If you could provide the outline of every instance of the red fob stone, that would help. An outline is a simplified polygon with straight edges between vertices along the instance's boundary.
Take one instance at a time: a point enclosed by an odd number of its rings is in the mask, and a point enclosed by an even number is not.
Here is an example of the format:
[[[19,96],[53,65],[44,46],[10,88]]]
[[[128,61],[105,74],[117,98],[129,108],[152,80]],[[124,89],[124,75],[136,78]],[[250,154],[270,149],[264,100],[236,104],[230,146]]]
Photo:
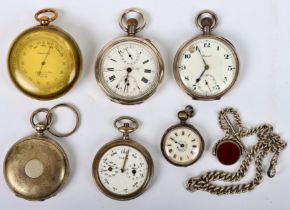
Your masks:
[[[217,145],[216,150],[216,155],[218,159],[222,164],[226,165],[230,165],[236,163],[239,159],[241,155],[241,149],[239,145],[233,141],[229,140],[224,140]]]

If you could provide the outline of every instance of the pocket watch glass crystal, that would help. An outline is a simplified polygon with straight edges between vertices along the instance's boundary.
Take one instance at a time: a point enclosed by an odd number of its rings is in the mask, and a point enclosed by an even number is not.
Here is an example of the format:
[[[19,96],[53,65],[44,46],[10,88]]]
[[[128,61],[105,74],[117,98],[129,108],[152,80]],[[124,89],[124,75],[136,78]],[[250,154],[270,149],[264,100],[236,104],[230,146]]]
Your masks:
[[[186,108],[178,113],[178,118],[180,119],[180,123],[172,126],[167,129],[162,138],[161,143],[161,150],[165,158],[171,163],[177,166],[188,166],[196,162],[200,157],[204,149],[204,142],[202,137],[196,128],[191,125],[186,123],[187,119],[193,116],[193,108],[189,104]]]
[[[201,136],[194,130],[189,127],[184,126],[180,126],[170,130],[165,136],[163,142],[162,141],[163,151],[169,161],[175,164],[180,165],[190,165],[198,159],[201,153],[203,148]]]
[[[193,40],[185,46],[182,50],[179,55],[180,56],[178,61],[177,66],[179,73],[180,78],[183,84],[198,97],[209,97],[218,96],[230,87],[235,80],[235,76],[237,73],[237,63],[235,57],[234,51],[226,44],[217,38],[207,37],[200,37],[200,38]]]
[[[116,146],[107,151],[101,158],[98,169],[99,176],[102,183],[110,192],[121,195],[127,195],[138,191],[140,187],[145,183],[148,172],[148,166],[146,160],[143,155],[139,151],[132,147],[128,146]]]
[[[81,57],[79,49],[72,37],[61,29],[54,26],[48,25],[53,19],[46,16],[40,16],[41,13],[47,11],[51,12],[57,17],[56,10],[41,10],[36,16],[41,25],[29,29],[20,34],[12,44],[8,57],[8,63],[9,73],[13,81],[18,88],[27,95],[36,99],[47,100],[61,96],[71,89],[76,82],[80,75],[81,69]],[[42,19],[46,19],[47,17],[48,22],[43,22]]]
[[[228,91],[232,87],[236,80],[239,69],[239,63],[237,55],[233,46],[229,41],[221,37],[214,36],[210,34],[211,29],[215,27],[216,23],[216,17],[211,11],[202,11],[197,18],[197,23],[201,23],[200,27],[204,34],[196,37],[185,43],[179,50],[176,55],[174,65],[174,75],[179,85],[191,96],[195,99],[204,99],[202,100],[218,99]],[[210,17],[203,17],[206,13]]]
[[[111,99],[113,101],[124,104],[134,104],[141,103],[153,94],[157,88],[163,77],[163,62],[160,54],[154,45],[149,40],[134,36],[145,27],[146,19],[142,11],[134,8],[126,11],[120,16],[120,25],[123,30],[128,33],[128,36],[121,37],[114,40],[107,44],[99,54],[96,63],[96,76],[97,80],[105,92]],[[131,18],[125,23],[125,17],[132,12],[138,13],[143,21],[141,26],[136,19]]]
[[[97,153],[94,159],[92,169],[92,173],[98,187],[106,196],[118,200],[127,200],[135,198],[143,193],[147,188],[153,176],[153,161],[148,151],[140,144],[133,140],[129,139],[129,134],[138,128],[138,124],[136,120],[130,117],[124,116],[117,119],[114,124],[117,129],[123,134],[123,137],[119,139],[111,141],[103,146]]]
[[[136,39],[131,39],[126,41],[122,40],[118,44],[116,43],[112,47],[108,49],[103,53],[99,71],[100,71],[100,79],[103,83],[106,90],[108,92],[114,97],[126,100],[132,100],[136,99],[141,98],[149,94],[158,86],[160,74],[159,69],[158,61],[155,55],[155,52],[140,41]]]

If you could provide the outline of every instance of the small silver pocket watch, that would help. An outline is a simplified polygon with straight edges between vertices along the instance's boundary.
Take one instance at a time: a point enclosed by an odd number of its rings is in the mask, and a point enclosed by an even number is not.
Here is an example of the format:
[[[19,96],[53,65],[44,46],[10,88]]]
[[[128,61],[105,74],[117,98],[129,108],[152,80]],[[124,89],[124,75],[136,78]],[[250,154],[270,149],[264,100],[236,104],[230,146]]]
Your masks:
[[[32,113],[30,120],[32,127],[36,130],[36,134],[24,138],[16,142],[9,150],[5,158],[3,169],[6,181],[11,190],[19,197],[29,200],[37,200],[42,201],[55,195],[64,185],[69,175],[69,162],[65,152],[61,146],[54,140],[46,136],[43,132],[47,131],[54,136],[59,137],[67,137],[76,131],[79,126],[79,116],[77,110],[69,104],[59,104],[50,109],[43,108],[38,109]],[[71,109],[76,116],[76,124],[73,130],[67,133],[59,133],[52,127],[54,120],[54,110],[59,107],[65,107]],[[45,113],[46,115],[45,120],[39,122],[35,122],[38,114]]]
[[[97,58],[95,70],[96,79],[104,91],[110,98],[112,101],[123,104],[137,104],[141,103],[148,98],[155,92],[163,77],[164,66],[162,58],[156,47],[152,44],[150,40],[142,38],[136,36],[136,33],[140,32],[146,25],[146,17],[141,9],[132,8],[125,11],[122,14],[119,19],[119,24],[122,30],[126,31],[128,36],[123,36],[115,39],[110,42],[102,49]],[[127,17],[135,13],[140,16],[141,22],[140,22],[135,18],[129,18]]]
[[[92,169],[92,173],[98,187],[105,195],[113,199],[120,200],[127,200],[135,198],[143,193],[147,188],[153,176],[153,162],[148,150],[140,144],[129,138],[129,134],[138,128],[138,122],[132,117],[123,116],[115,120],[114,125],[123,135],[123,136],[104,145],[97,153],[94,159]]]
[[[180,123],[172,126],[166,130],[162,138],[161,145],[161,150],[165,158],[171,163],[177,166],[187,166],[191,165],[197,161],[200,157],[203,152],[204,148],[204,141],[201,135],[197,129],[191,125],[186,123],[188,118],[193,117],[194,112],[193,107],[189,105],[183,110],[178,113],[178,118],[180,119]]]
[[[208,10],[204,10],[198,14],[195,20],[197,27],[204,33],[197,36],[188,41],[180,47],[175,57],[174,64],[174,76],[179,86],[189,95],[194,99],[201,100],[216,100],[221,98],[234,84],[237,78],[239,71],[239,60],[234,46],[225,38],[218,36],[212,35],[211,32],[217,25],[217,18],[216,14]]]

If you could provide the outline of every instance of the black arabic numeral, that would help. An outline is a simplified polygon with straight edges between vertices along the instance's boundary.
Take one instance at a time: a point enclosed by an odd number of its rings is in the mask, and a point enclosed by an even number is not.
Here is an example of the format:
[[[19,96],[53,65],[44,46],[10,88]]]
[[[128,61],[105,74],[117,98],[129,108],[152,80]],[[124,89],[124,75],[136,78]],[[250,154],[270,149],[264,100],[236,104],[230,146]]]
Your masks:
[[[204,42],[204,48],[209,48],[211,46],[210,43],[206,42],[205,44]]]

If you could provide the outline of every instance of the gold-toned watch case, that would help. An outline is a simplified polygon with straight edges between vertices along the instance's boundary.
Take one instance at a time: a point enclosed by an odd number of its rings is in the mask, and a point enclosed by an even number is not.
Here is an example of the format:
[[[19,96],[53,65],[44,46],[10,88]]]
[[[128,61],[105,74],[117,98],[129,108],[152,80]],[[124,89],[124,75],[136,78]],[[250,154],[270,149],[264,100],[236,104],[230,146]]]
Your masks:
[[[95,180],[97,186],[102,193],[111,198],[117,200],[128,200],[133,199],[139,196],[145,192],[149,185],[152,179],[154,171],[154,166],[153,161],[150,154],[145,147],[135,141],[131,140],[132,139],[125,140],[121,138],[112,141],[106,144],[99,150],[95,156],[92,167],[92,174]],[[147,163],[148,167],[148,172],[146,176],[146,178],[142,186],[136,191],[132,193],[126,195],[122,195],[114,193],[113,193],[106,188],[102,183],[99,176],[98,171],[99,163],[103,155],[110,149],[118,146],[126,146],[131,147],[139,151],[144,157]]]
[[[239,67],[240,69],[239,59],[234,46],[230,41],[222,37],[210,34],[204,35],[206,34],[202,34],[195,37],[184,43],[178,50],[175,56],[173,67],[173,71],[175,79],[180,88],[184,90],[192,99],[197,100],[218,100],[224,95],[232,88],[236,81],[239,74]],[[236,72],[234,77],[230,85],[224,90],[220,93],[215,95],[209,96],[202,96],[198,94],[195,93],[186,86],[182,81],[179,72],[178,64],[183,52],[187,47],[189,45],[193,42],[194,42],[200,39],[213,39],[222,43],[231,51],[234,57],[236,64]]]
[[[10,149],[6,155],[3,168],[5,179],[11,190],[18,196],[27,200],[42,201],[56,195],[63,187],[69,175],[69,161],[62,147],[55,141],[45,136],[39,135],[36,134],[22,139],[15,143]],[[43,167],[40,175],[36,177],[30,177],[26,171],[26,164],[32,160],[40,161]],[[40,169],[31,169],[35,171]]]
[[[60,97],[69,91],[76,83],[80,77],[82,72],[82,57],[81,52],[76,42],[72,37],[72,36],[60,28],[56,26],[52,25],[47,25],[45,26],[39,25],[30,28],[24,31],[19,35],[16,38],[12,43],[9,50],[7,59],[7,63],[10,77],[14,84],[21,92],[30,97],[39,100],[49,100],[54,99]],[[67,83],[60,89],[50,94],[42,94],[34,93],[28,90],[25,86],[26,86],[24,82],[20,80],[18,82],[17,74],[17,70],[13,69],[13,60],[15,56],[13,56],[13,52],[17,45],[20,40],[27,35],[35,33],[40,33],[38,32],[43,32],[50,33],[61,38],[62,39],[66,40],[66,44],[72,49],[72,53],[75,61],[73,62],[75,63],[72,71],[69,77],[69,81],[62,81]],[[16,60],[15,62],[20,62]]]
[[[164,63],[160,53],[156,47],[152,44],[150,40],[134,36],[124,36],[115,39],[110,42],[104,46],[102,50],[99,53],[97,57],[95,68],[95,73],[96,79],[99,85],[105,93],[110,99],[111,101],[122,104],[127,105],[133,105],[142,103],[156,92],[159,86],[163,79],[164,75]],[[123,97],[118,96],[111,91],[107,89],[105,83],[107,83],[103,80],[102,73],[102,61],[104,57],[105,54],[116,45],[123,42],[135,42],[145,46],[151,50],[154,53],[157,64],[158,75],[158,79],[151,90],[151,91],[147,92],[147,94],[141,97],[137,97],[132,99],[126,99]]]

